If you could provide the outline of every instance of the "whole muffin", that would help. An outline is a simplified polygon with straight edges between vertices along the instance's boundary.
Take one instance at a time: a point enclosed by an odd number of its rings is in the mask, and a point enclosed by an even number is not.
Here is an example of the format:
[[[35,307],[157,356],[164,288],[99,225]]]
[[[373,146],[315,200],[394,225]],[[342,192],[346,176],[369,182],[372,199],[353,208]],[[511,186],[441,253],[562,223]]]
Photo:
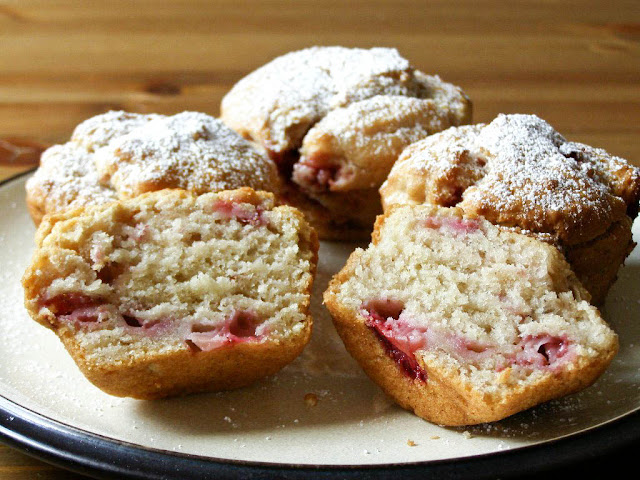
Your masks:
[[[42,154],[40,166],[27,183],[27,204],[33,220],[37,225],[45,214],[63,211],[70,208],[101,204],[165,188],[182,188],[198,193],[203,193],[248,186],[258,190],[277,192],[280,186],[277,171],[273,162],[254,149],[252,145],[220,121],[203,113],[185,112],[172,116],[111,111],[91,118],[77,126],[70,141],[65,144],[52,146]]]
[[[221,119],[235,130],[264,149],[278,165],[283,179],[285,201],[302,208],[324,239],[368,238],[375,218],[381,209],[377,190],[386,177],[401,151],[409,144],[451,126],[469,123],[471,119],[471,103],[460,88],[417,70],[394,49],[382,48],[363,49],[338,47],[313,47],[278,57],[240,80],[222,100]]]
[[[552,244],[563,252],[579,279],[590,293],[595,304],[602,303],[623,262],[634,246],[631,231],[632,220],[637,214],[640,191],[640,170],[603,150],[566,140],[545,121],[533,115],[499,115],[492,123],[453,128],[413,144],[403,152],[380,190],[383,205],[385,209],[394,204],[434,204],[444,206],[457,206],[466,212],[481,215],[493,223],[533,236]]]
[[[457,426],[496,421],[545,401],[578,391],[592,384],[613,360],[618,348],[618,339],[595,308],[585,300],[588,295],[558,250],[534,238],[499,228],[483,218],[456,208],[445,208],[432,205],[396,205],[378,218],[370,245],[365,249],[356,248],[343,269],[333,278],[324,294],[324,299],[346,348],[371,378],[402,407],[429,421],[442,425]]]

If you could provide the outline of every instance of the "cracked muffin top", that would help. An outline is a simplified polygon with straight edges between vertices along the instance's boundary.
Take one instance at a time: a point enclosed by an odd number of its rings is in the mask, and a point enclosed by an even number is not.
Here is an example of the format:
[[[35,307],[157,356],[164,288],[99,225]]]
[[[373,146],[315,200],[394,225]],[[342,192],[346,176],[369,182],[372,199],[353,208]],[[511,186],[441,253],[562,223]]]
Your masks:
[[[550,241],[569,245],[584,242],[604,233],[612,223],[619,221],[627,214],[632,217],[636,216],[640,191],[640,170],[603,150],[567,140],[545,121],[534,115],[501,115],[490,123],[452,128],[412,144],[403,151],[380,191],[384,208],[394,204],[417,204],[428,203],[446,206],[456,206],[483,216],[493,223],[548,236]]]
[[[406,145],[433,132],[470,121],[471,107],[469,100],[459,88],[416,70],[395,49],[383,48],[363,49],[336,47],[314,47],[286,54],[273,60],[241,79],[223,99],[221,107],[221,119],[239,133],[263,147],[275,161],[281,163],[297,159],[299,149],[304,146],[301,162],[316,170],[339,169],[347,165],[345,175],[335,181],[335,190],[345,190],[355,169],[362,175],[368,175],[363,165],[387,156],[386,150],[393,150],[392,163],[400,152],[393,147],[407,138]],[[360,188],[364,185],[380,184],[390,169],[390,163],[382,175],[375,169],[370,179],[358,179],[350,188]],[[360,154],[363,148],[372,150],[378,157]],[[307,171],[293,181],[305,184],[299,178],[309,178]],[[308,189],[317,189],[322,182],[312,182]]]

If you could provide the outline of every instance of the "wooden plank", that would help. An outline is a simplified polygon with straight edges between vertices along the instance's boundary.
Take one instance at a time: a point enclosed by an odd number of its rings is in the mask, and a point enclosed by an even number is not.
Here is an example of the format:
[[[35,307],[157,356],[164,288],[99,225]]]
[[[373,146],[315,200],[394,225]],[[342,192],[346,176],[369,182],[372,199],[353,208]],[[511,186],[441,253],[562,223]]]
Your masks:
[[[288,33],[254,33],[250,37],[242,33],[218,33],[214,36],[206,33],[132,32],[118,36],[92,31],[72,32],[18,32],[13,35],[3,34],[0,38],[3,48],[0,64],[3,75],[19,72],[32,74],[105,72],[133,73],[143,68],[148,72],[164,72],[169,62],[175,70],[205,69],[221,69],[248,72],[278,54],[316,44],[337,44],[367,47],[379,45],[397,47],[418,67],[451,75],[464,75],[475,78],[523,71],[535,76],[553,73],[573,74],[584,71],[613,78],[630,75],[638,65],[639,46],[634,42],[616,39],[613,35],[575,36],[561,34],[556,36],[489,34],[444,36],[427,32],[389,34],[382,39],[375,33],[359,34],[356,40],[348,33],[321,34],[308,32],[295,36]]]
[[[60,469],[10,448],[0,444],[0,479],[5,480],[31,480],[35,478],[50,480],[81,480],[86,478],[86,477]]]

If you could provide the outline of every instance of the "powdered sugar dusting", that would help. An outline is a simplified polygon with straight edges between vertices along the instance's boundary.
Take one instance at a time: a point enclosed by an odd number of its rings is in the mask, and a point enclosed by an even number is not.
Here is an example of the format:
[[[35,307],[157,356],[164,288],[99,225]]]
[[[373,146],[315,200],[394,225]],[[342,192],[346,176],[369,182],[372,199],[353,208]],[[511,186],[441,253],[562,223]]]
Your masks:
[[[117,198],[116,193],[109,187],[100,183],[90,153],[73,143],[53,146],[42,154],[40,166],[28,181],[26,187],[31,200],[42,206],[46,212],[59,211],[69,208],[109,202]]]
[[[450,164],[452,158],[459,157],[463,152],[468,151],[468,144],[467,137],[471,136],[475,137],[484,124],[477,124],[475,125],[467,125],[449,129],[415,143],[406,149],[398,161],[398,167],[407,168],[422,172],[429,172],[432,174],[439,174],[447,170]]]
[[[249,186],[261,190],[274,190],[277,183],[274,165],[253,149],[250,144],[233,131],[214,118],[201,113],[184,112],[174,116],[157,118],[112,141],[95,155],[95,161],[98,172],[106,177],[110,177],[111,184],[121,196],[134,196],[144,192],[161,188],[182,188],[199,193],[221,190],[234,186]]]
[[[421,89],[418,95],[419,98],[426,99],[432,99],[438,107],[448,114],[451,125],[457,125],[464,124],[471,121],[471,112],[469,100],[460,88],[450,83],[445,82],[437,75],[428,75],[418,70],[413,71],[414,79],[419,85]]]
[[[249,186],[255,189],[275,191],[279,187],[275,165],[232,130],[216,119],[202,113],[186,112],[173,116],[136,114],[124,112],[108,112],[85,121],[76,128],[70,142],[52,147],[43,154],[40,167],[27,185],[28,201],[46,212],[59,211],[71,206],[93,205],[164,188],[184,188],[200,193]]]
[[[315,125],[314,129],[321,130],[323,135],[330,135],[343,144],[348,145],[355,150],[362,150],[368,148],[372,139],[377,140],[375,147],[374,155],[382,155],[387,154],[387,150],[394,150],[393,145],[395,138],[407,145],[450,126],[442,111],[437,111],[433,101],[407,97],[386,95],[373,97],[330,112],[322,121]]]
[[[637,169],[603,151],[584,146],[580,155],[573,154],[578,144],[568,142],[545,121],[533,115],[499,115],[491,124],[451,129],[410,146],[396,165],[383,189],[393,195],[393,183],[410,172],[421,172],[427,175],[426,186],[441,190],[447,187],[460,190],[458,207],[479,213],[495,223],[553,235],[557,238],[567,242],[583,241],[603,233],[613,221],[620,219],[626,211],[626,203],[618,194],[621,172],[634,172],[628,175],[636,180],[630,189],[637,193],[640,182]],[[461,167],[468,166],[462,175]],[[593,154],[594,149],[601,158]]]
[[[72,135],[71,140],[91,152],[108,145],[111,140],[126,134],[139,127],[155,119],[162,118],[162,115],[133,113],[122,111],[110,111],[105,113],[89,118],[77,126]]]
[[[382,48],[365,49],[337,47],[314,47],[290,53],[277,58],[240,80],[224,98],[222,104],[222,118],[235,129],[262,144],[275,155],[286,151],[299,148],[308,129],[332,110],[380,95],[421,98],[425,95],[430,95],[430,89],[423,84],[422,79],[417,79],[409,62],[394,49]],[[458,88],[452,95],[465,99]],[[438,89],[439,98],[449,96],[443,94],[444,90]]]
[[[573,223],[581,227],[584,220],[600,219],[605,220],[620,215],[615,210],[622,206],[610,193],[610,187],[592,176],[590,165],[562,155],[559,146],[566,142],[549,124],[535,116],[517,115],[501,115],[482,130],[475,140],[475,150],[487,157],[493,157],[488,163],[487,173],[474,190],[465,195],[464,203],[482,203],[490,192],[491,203],[502,212],[520,212],[540,223],[544,224],[563,214]]]

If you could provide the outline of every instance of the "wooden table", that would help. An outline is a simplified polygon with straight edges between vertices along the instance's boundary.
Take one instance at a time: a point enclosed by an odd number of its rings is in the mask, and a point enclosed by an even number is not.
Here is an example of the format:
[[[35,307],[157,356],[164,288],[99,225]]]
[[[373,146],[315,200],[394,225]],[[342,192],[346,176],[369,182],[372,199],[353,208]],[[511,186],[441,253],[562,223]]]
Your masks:
[[[264,1],[260,2],[224,1],[82,1],[16,0],[0,2],[0,139],[9,140],[20,149],[0,141],[0,180],[37,164],[39,149],[32,146],[66,141],[75,125],[86,118],[109,109],[169,113],[190,109],[218,115],[220,99],[239,78],[279,54],[312,45],[394,46],[418,68],[462,86],[474,102],[475,122],[489,121],[499,112],[537,113],[570,139],[602,147],[640,166],[640,3],[636,1],[600,1],[524,2],[439,0],[435,1]],[[39,462],[9,448],[0,446],[0,479],[45,479],[73,478],[70,474]]]

